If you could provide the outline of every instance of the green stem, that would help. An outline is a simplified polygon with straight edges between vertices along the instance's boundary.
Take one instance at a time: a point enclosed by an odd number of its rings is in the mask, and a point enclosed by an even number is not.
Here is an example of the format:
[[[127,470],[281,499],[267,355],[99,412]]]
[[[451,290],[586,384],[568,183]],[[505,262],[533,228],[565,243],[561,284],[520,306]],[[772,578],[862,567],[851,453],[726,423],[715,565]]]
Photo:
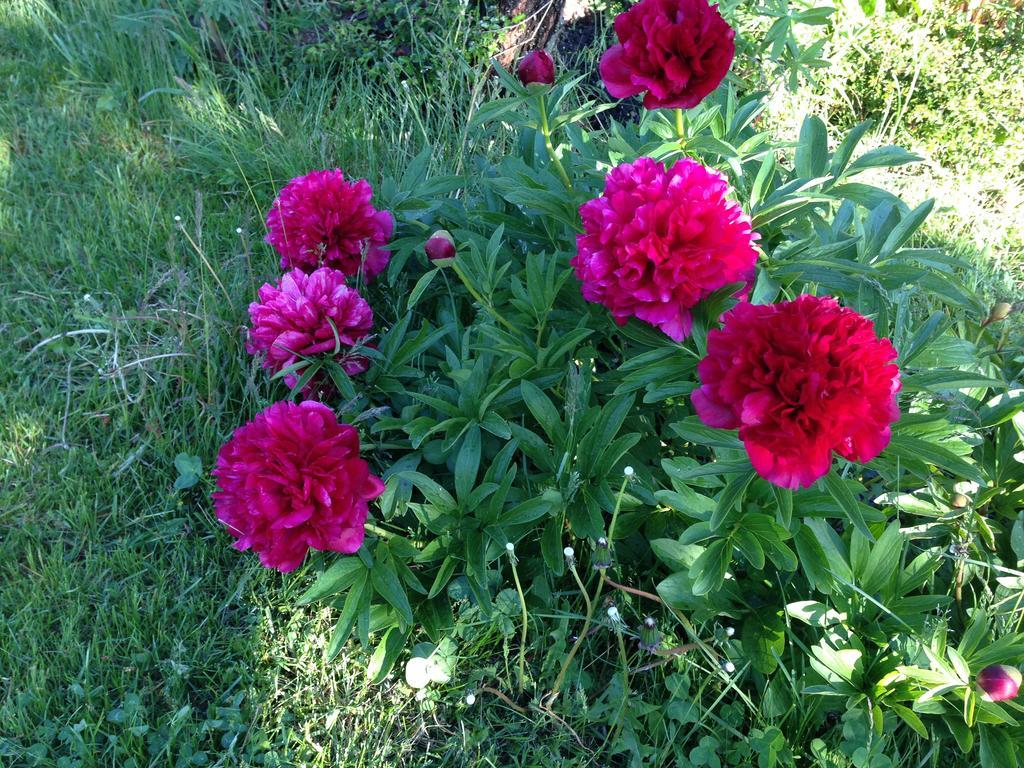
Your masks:
[[[575,642],[563,663],[554,684],[545,699],[549,707],[560,694],[565,677],[572,662],[587,636],[593,617],[595,608],[598,604],[605,584],[607,569],[601,569],[594,597],[587,601],[584,593],[587,609],[583,626]],[[624,493],[630,478],[625,478],[617,498],[609,527],[608,540],[611,547],[614,529]],[[573,572],[579,586],[584,589],[574,567]]]
[[[502,316],[498,310],[477,291],[467,278],[457,263],[458,262],[452,262],[451,267],[476,302],[486,309],[494,318],[514,334],[519,335],[519,330]]]
[[[551,134],[547,111],[546,100],[544,94],[540,92],[538,99],[541,127],[541,131],[550,160],[567,189],[572,190],[572,183],[561,162],[555,151],[551,138]]]
[[[528,615],[523,591],[518,573],[514,554],[510,554],[510,559],[514,581],[519,598],[522,614],[522,624],[518,662],[520,689],[525,688],[525,654],[528,626]]]
[[[364,525],[365,529],[384,539],[391,539],[395,534],[379,527],[367,521]]]
[[[680,141],[685,141],[685,132],[684,113],[681,108],[677,108],[673,111],[675,112],[675,127],[677,135]]]

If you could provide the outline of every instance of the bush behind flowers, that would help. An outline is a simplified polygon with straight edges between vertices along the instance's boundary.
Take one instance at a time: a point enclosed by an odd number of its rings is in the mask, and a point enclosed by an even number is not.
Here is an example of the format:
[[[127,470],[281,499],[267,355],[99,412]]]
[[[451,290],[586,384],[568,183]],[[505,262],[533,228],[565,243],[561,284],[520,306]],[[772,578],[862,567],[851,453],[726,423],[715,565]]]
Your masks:
[[[914,155],[895,147],[857,151],[867,125],[831,138],[818,118],[807,117],[797,147],[783,147],[757,127],[765,95],[740,95],[729,81],[687,113],[652,109],[635,125],[598,120],[609,104],[578,99],[573,78],[526,84],[498,69],[500,94],[477,107],[469,128],[510,149],[503,157],[471,157],[462,176],[430,176],[428,150],[413,160],[402,179],[377,184],[374,206],[359,197],[367,221],[331,220],[371,233],[373,284],[359,290],[372,307],[376,337],[360,344],[369,366],[347,372],[322,326],[304,331],[330,350],[286,350],[297,398],[314,377],[328,377],[345,448],[332,462],[352,462],[352,424],[361,430],[363,455],[383,484],[356,555],[308,555],[312,583],[299,602],[324,601],[338,611],[326,656],[336,656],[351,637],[370,650],[368,679],[382,682],[418,641],[406,680],[435,706],[458,707],[493,701],[566,735],[566,745],[633,764],[794,765],[844,752],[859,765],[888,766],[895,739],[927,739],[993,766],[1008,765],[1021,730],[1007,705],[980,694],[975,678],[983,668],[1024,662],[1024,642],[1010,614],[990,608],[1019,594],[1024,547],[1021,372],[1000,324],[956,276],[963,265],[914,238],[933,201],[913,207],[859,178],[865,170],[914,162]],[[298,451],[287,423],[285,450],[264,433],[245,459],[273,489],[291,488],[308,508],[288,519],[239,471],[233,481],[263,537],[279,546],[297,524],[312,548],[348,551],[315,526],[359,520],[379,481],[360,469],[359,488],[327,482],[316,450]],[[504,653],[452,660],[490,634],[502,636]],[[381,243],[383,210],[395,215],[395,239]],[[331,235],[346,248],[345,272],[352,272],[351,241],[341,229]],[[424,248],[442,230],[455,249]],[[710,718],[725,727],[711,735],[696,727]],[[311,464],[323,487],[302,485]],[[759,705],[761,715],[743,714],[744,699]],[[641,181],[611,168],[643,169]],[[291,546],[283,565],[298,565]]]

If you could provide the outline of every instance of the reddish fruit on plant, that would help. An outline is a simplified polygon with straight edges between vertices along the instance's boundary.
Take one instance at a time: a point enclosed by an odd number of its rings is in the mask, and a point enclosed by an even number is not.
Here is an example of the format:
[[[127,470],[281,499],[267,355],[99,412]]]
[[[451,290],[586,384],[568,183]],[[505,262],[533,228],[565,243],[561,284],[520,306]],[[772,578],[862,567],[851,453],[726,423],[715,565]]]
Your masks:
[[[990,665],[979,672],[976,679],[979,687],[983,692],[983,698],[987,701],[997,702],[1014,699],[1018,694],[1022,680],[1022,675],[1019,669],[1006,665]]]
[[[546,85],[554,84],[555,77],[555,69],[553,59],[545,50],[533,50],[520,60],[518,67],[518,77],[523,84],[528,86],[535,83]]]
[[[456,257],[456,250],[454,240],[450,233],[445,230],[438,230],[428,239],[424,247],[425,252],[430,259],[436,263],[447,263]]]

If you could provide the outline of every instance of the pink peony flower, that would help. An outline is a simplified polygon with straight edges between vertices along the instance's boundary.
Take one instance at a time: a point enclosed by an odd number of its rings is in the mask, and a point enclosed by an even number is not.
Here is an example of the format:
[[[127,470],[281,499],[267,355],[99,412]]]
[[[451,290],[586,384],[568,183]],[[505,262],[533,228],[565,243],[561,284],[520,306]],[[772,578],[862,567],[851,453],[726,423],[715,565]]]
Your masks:
[[[555,68],[553,58],[544,50],[533,50],[527,54],[520,60],[517,72],[520,81],[527,86],[535,83],[545,85],[552,85],[555,80]]]
[[[643,103],[645,108],[692,108],[716,88],[728,72],[735,54],[734,31],[721,17],[717,5],[712,6],[705,0],[643,0],[616,18],[614,24],[619,43],[605,52],[600,63],[600,72],[609,93],[616,98],[624,98],[646,91]]]
[[[339,343],[341,347],[335,357],[348,375],[355,375],[366,370],[369,364],[366,357],[351,353],[351,347],[363,343],[372,328],[373,314],[369,304],[356,291],[345,284],[345,275],[340,271],[328,268],[320,268],[308,275],[298,268],[285,273],[276,285],[264,284],[258,291],[259,301],[250,304],[249,311],[252,325],[246,347],[250,354],[264,353],[263,367],[272,373],[276,373],[305,359],[334,353]],[[294,386],[301,372],[295,371],[285,376],[284,381],[290,388]],[[313,382],[308,382],[311,392],[318,385]]]
[[[1022,680],[1022,675],[1019,669],[1006,665],[990,665],[979,672],[976,679],[984,700],[996,702],[1014,699],[1018,695]]]
[[[728,184],[720,174],[692,160],[683,158],[668,170],[652,159],[644,157],[618,166],[607,175],[604,194],[580,207],[585,232],[577,237],[577,254],[571,262],[582,285],[583,298],[606,306],[620,326],[632,315],[659,328],[677,342],[689,335],[693,306],[727,284],[752,281],[757,254],[753,244],[757,236],[737,203],[727,200]]]
[[[888,339],[878,339],[871,321],[829,297],[802,295],[794,300],[772,305],[739,304],[722,317],[723,327],[708,334],[707,355],[697,366],[702,385],[692,396],[697,415],[708,426],[738,430],[756,472],[776,485],[788,488],[808,487],[830,470],[833,450],[850,461],[866,462],[876,457],[890,441],[890,426],[900,415],[896,396],[901,386],[894,347]]]
[[[267,241],[281,255],[281,269],[298,268],[308,272],[321,266],[333,267],[350,276],[362,271],[368,281],[385,268],[391,256],[385,246],[393,234],[394,220],[389,212],[376,210],[371,203],[372,189],[366,180],[346,181],[341,170],[335,169],[314,171],[292,180],[282,189],[267,216]]]
[[[347,553],[356,552],[363,542],[369,503],[385,490],[382,481],[371,473],[367,462],[359,457],[360,443],[356,428],[338,422],[333,410],[320,403],[308,401],[298,404],[280,401],[265,409],[249,423],[237,429],[221,449],[213,472],[218,488],[213,494],[217,517],[237,540],[233,546],[242,551],[254,549],[264,566],[288,573],[301,565],[309,548]]]

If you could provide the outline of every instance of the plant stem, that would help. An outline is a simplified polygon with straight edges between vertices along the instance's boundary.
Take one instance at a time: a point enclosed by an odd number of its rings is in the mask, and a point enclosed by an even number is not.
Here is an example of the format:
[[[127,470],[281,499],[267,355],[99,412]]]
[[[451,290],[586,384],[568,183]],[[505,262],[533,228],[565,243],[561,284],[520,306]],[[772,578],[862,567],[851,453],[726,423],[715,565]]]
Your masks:
[[[551,133],[548,118],[546,100],[543,93],[538,93],[538,101],[541,127],[541,131],[550,160],[567,189],[572,190],[572,183],[561,162],[555,151],[551,138]]]
[[[518,665],[520,689],[525,688],[525,654],[528,626],[528,615],[523,591],[517,569],[515,556],[510,554],[510,559],[515,586],[519,597],[522,615],[522,624],[519,653]]]
[[[685,140],[685,130],[684,113],[681,108],[677,108],[674,110],[675,114],[675,127],[678,138],[681,142]]]
[[[594,610],[597,605],[605,584],[607,569],[601,569],[595,593],[591,600],[586,600],[587,608],[583,626],[575,642],[561,667],[555,682],[545,699],[546,705],[550,707],[560,693],[565,677],[572,662],[588,634],[589,628],[593,618]],[[622,498],[629,481],[626,477],[618,494],[609,527],[608,536],[609,545],[611,545],[615,525],[621,506]],[[583,585],[573,567],[573,572],[582,590]]]
[[[391,539],[395,534],[377,526],[367,521],[364,525],[365,529],[384,539]]]
[[[458,264],[453,262],[451,267],[476,302],[480,304],[486,310],[499,322],[514,334],[519,335],[519,330],[502,316],[498,310],[477,291],[467,278]]]

